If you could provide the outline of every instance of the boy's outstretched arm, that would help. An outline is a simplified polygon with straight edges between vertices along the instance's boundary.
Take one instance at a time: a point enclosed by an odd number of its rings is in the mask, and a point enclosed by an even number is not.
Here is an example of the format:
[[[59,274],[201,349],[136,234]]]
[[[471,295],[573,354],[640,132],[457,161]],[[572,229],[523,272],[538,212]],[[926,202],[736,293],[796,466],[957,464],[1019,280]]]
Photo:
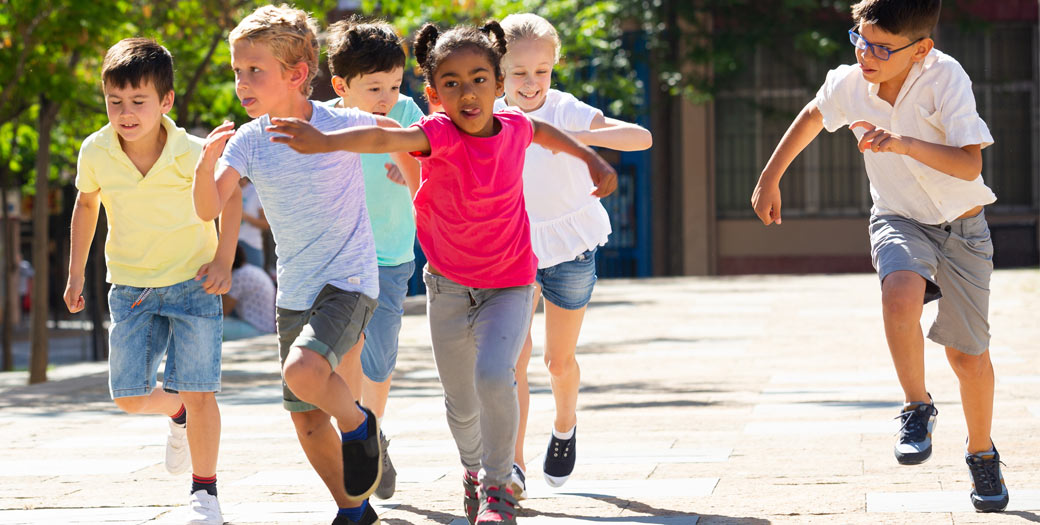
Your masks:
[[[566,153],[579,158],[587,164],[592,181],[596,185],[596,189],[592,194],[597,197],[603,198],[612,193],[617,187],[617,176],[615,170],[604,160],[589,147],[578,142],[575,138],[544,121],[528,117],[532,124],[534,132],[532,141],[552,151]]]
[[[802,110],[783,136],[763,170],[751,198],[751,202],[755,212],[766,226],[772,223],[781,224],[781,199],[779,182],[785,171],[801,151],[810,144],[823,128],[823,118],[814,101],[810,101]]]
[[[267,127],[265,131],[282,134],[269,139],[273,142],[286,144],[296,151],[304,154],[323,153],[341,150],[362,153],[420,152],[426,154],[430,152],[430,144],[424,132],[417,127],[401,128],[394,120],[376,115],[377,126],[359,126],[347,128],[328,133],[323,133],[308,122],[297,118],[271,118],[272,125]]]
[[[231,284],[231,277],[242,214],[242,200],[240,187],[236,185],[220,215],[218,244],[214,258],[210,263],[205,264],[199,269],[195,278],[196,281],[206,279],[201,283],[204,290],[209,294],[222,295],[229,291]]]
[[[653,142],[652,135],[648,130],[636,124],[605,117],[601,113],[593,119],[589,130],[574,132],[570,133],[581,142],[589,146],[603,147],[619,151],[638,151],[645,150],[651,147]]]
[[[214,173],[217,161],[221,155],[227,142],[235,132],[233,123],[227,121],[213,130],[207,137],[203,152],[200,156],[195,169],[195,176],[193,182],[193,200],[196,214],[204,221],[211,221],[218,217],[229,197],[233,194],[240,195],[239,182],[240,177],[237,171],[230,167],[223,169],[219,175]],[[239,215],[241,212],[241,203],[239,198]]]
[[[100,190],[88,193],[79,192],[74,207],[71,224],[70,241],[70,256],[68,281],[64,294],[64,301],[71,313],[76,313],[84,309],[85,303],[82,294],[85,278],[85,268],[93,238],[95,234],[99,214],[100,202]]]
[[[970,181],[975,180],[982,171],[981,144],[968,145],[961,148],[929,142],[911,137],[898,135],[865,121],[857,121],[849,125],[850,131],[860,126],[866,130],[858,145],[861,153],[869,149],[874,152],[888,152],[906,155],[934,169],[960,179]]]

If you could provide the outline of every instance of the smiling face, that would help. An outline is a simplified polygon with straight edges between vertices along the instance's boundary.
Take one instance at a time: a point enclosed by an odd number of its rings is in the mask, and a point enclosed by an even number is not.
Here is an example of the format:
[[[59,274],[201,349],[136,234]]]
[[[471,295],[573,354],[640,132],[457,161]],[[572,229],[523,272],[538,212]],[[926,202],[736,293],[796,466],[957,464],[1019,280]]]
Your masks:
[[[452,52],[441,60],[433,74],[433,86],[426,86],[427,96],[431,103],[443,105],[444,111],[460,130],[474,136],[487,137],[496,134],[494,119],[492,114],[495,99],[503,94],[503,81],[495,77],[495,69],[485,53],[471,47],[463,47]]]
[[[231,44],[231,66],[235,75],[236,94],[250,117],[254,118],[267,114],[275,116],[287,116],[292,106],[293,97],[307,98],[299,91],[298,71],[286,70],[266,45],[241,38]]]
[[[161,130],[162,116],[171,110],[175,96],[171,91],[161,98],[150,79],[143,79],[138,86],[134,87],[129,83],[122,87],[109,83],[102,85],[106,101],[106,110],[109,121],[123,142],[133,142],[155,140]]]
[[[892,53],[887,61],[878,58],[869,50],[856,49],[856,57],[864,79],[869,82],[882,85],[891,83],[902,84],[914,63],[923,60],[931,50],[933,43],[930,38],[925,38],[902,50]],[[887,32],[874,24],[863,23],[858,26],[856,31],[864,39],[871,44],[892,50],[896,50],[911,44],[912,40],[906,36]]]
[[[504,85],[506,100],[509,105],[517,106],[525,112],[537,110],[543,105],[550,86],[552,69],[555,62],[555,44],[546,38],[527,38],[511,42],[503,59],[503,66],[505,77]]]
[[[400,93],[400,88],[403,78],[403,68],[398,67],[392,70],[359,75],[349,80],[349,84],[342,77],[334,76],[332,80],[332,84],[335,91],[342,99],[342,107],[353,107],[369,113],[385,116],[396,103]]]

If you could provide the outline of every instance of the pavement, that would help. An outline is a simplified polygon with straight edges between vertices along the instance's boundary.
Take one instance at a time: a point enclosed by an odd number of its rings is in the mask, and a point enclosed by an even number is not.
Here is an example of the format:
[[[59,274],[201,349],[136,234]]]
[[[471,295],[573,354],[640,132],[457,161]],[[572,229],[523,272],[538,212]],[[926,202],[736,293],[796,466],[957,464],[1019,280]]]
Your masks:
[[[535,316],[535,356],[531,362],[532,408],[527,437],[529,494],[518,520],[527,525],[701,524],[872,523],[947,524],[1040,522],[1040,270],[997,270],[992,280],[992,354],[997,376],[993,438],[1001,453],[1012,502],[1004,514],[975,514],[969,502],[970,481],[963,457],[965,429],[956,380],[937,344],[926,344],[927,382],[939,411],[932,459],[920,466],[898,466],[892,452],[902,397],[883,337],[878,283],[874,274],[600,280],[578,345],[583,385],[579,399],[578,465],[570,481],[559,490],[547,487],[539,470],[554,412],[547,374],[539,356],[545,318]],[[185,523],[179,512],[187,501],[189,478],[169,476],[162,467],[167,423],[162,417],[122,415],[109,400],[104,362],[54,366],[49,383],[24,387],[15,372],[0,375],[0,523]],[[298,446],[288,415],[282,411],[275,339],[268,337],[224,344],[223,392],[218,397],[224,419],[218,483],[225,519],[234,524],[330,523],[336,508]],[[384,426],[391,440],[390,452],[399,473],[397,494],[388,501],[372,500],[384,524],[464,524],[460,464],[445,421],[442,394],[432,362],[427,323],[419,303],[412,303],[404,320],[399,361]],[[925,308],[926,325],[934,314],[934,305]]]

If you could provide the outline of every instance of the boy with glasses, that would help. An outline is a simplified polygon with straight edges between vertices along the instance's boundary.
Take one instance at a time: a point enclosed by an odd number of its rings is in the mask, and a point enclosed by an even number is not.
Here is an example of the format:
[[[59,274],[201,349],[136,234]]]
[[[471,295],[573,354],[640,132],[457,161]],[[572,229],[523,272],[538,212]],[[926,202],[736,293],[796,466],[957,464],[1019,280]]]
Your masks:
[[[965,456],[973,483],[971,502],[979,512],[1003,511],[1009,498],[1000,470],[1000,458],[990,438],[995,377],[989,355],[988,306],[993,247],[982,207],[997,199],[981,178],[981,149],[994,142],[986,125],[978,116],[969,78],[957,61],[934,48],[930,34],[939,18],[941,0],[862,0],[851,8],[856,25],[849,37],[856,49],[857,65],[845,65],[830,71],[816,98],[803,109],[780,142],[763,171],[752,197],[753,208],[764,224],[781,223],[779,180],[788,166],[824,127],[832,132],[847,124],[856,136],[865,161],[873,202],[869,227],[873,262],[881,280],[884,326],[888,344],[905,397],[895,455],[900,464],[921,464],[931,456],[931,435],[938,413],[925,387],[923,334],[919,325],[924,303],[939,299],[937,316],[927,337],[943,347],[960,384],[961,399],[968,430]]]

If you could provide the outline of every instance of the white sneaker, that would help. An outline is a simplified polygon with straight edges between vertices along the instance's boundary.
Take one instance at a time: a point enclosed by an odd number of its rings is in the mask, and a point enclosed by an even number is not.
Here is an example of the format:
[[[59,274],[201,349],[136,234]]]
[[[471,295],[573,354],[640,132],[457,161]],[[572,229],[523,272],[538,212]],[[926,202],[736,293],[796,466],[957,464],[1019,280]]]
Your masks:
[[[510,487],[517,500],[523,500],[527,498],[526,485],[526,475],[518,464],[514,463],[512,469]]]
[[[199,490],[192,494],[188,504],[188,525],[221,525],[224,523],[218,499],[204,490]]]
[[[165,459],[165,466],[167,471],[171,474],[177,475],[185,473],[189,471],[191,467],[191,462],[190,451],[186,434],[186,426],[177,424],[171,418],[169,421],[170,431],[167,440]]]

